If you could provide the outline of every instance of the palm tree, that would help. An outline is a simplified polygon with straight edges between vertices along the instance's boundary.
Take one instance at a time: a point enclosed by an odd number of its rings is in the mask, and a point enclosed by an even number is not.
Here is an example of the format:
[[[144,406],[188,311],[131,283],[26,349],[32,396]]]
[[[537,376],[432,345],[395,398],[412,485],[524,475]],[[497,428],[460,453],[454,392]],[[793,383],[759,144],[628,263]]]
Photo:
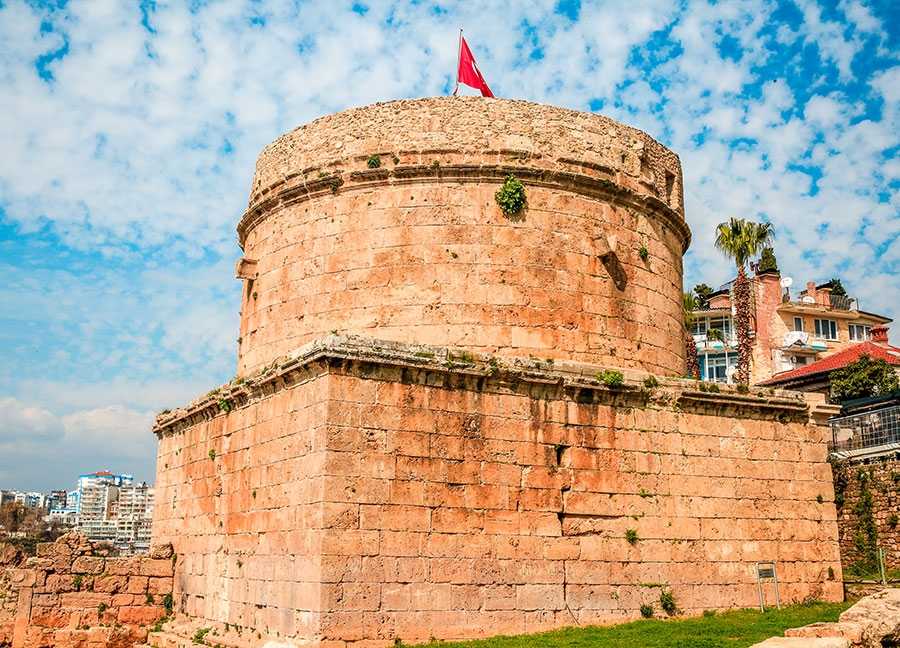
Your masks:
[[[683,315],[684,335],[686,351],[687,371],[688,376],[694,379],[699,379],[699,367],[697,347],[692,334],[692,325],[695,311],[699,309],[699,301],[695,296],[693,292],[683,292]]]
[[[733,297],[735,309],[735,326],[738,343],[738,362],[736,374],[737,381],[742,384],[749,384],[752,349],[750,322],[751,299],[749,282],[744,268],[750,259],[760,254],[763,248],[771,244],[774,233],[771,223],[760,223],[732,217],[728,222],[721,223],[717,226],[715,246],[722,252],[734,260],[737,270],[737,276],[733,288]]]

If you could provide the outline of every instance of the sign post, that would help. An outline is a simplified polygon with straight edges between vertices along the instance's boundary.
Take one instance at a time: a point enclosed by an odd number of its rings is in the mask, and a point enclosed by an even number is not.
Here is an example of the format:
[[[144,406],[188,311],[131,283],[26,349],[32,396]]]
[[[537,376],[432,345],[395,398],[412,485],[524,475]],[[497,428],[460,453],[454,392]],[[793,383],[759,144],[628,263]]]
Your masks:
[[[780,610],[780,600],[776,564],[773,560],[773,562],[757,562],[756,566],[757,582],[760,606],[761,611],[765,613],[765,598],[763,588],[763,581],[774,581],[776,607]]]

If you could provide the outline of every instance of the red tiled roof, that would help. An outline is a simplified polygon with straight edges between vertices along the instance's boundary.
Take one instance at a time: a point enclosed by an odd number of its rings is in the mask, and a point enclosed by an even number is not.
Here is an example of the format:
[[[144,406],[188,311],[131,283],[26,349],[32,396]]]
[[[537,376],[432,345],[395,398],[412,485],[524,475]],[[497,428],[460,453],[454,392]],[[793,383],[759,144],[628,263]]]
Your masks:
[[[836,369],[842,368],[866,355],[874,359],[881,359],[894,366],[900,366],[900,348],[888,344],[865,341],[851,346],[820,360],[777,375],[758,384],[763,385],[778,384],[817,374],[826,373]]]

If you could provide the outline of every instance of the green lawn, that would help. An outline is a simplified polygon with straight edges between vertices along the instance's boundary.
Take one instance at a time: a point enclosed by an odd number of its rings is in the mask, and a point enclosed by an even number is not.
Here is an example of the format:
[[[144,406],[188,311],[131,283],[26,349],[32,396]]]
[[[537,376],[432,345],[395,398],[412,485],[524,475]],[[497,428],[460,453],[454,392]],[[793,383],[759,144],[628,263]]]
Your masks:
[[[834,621],[851,603],[817,603],[808,605],[798,605],[761,613],[757,610],[742,610],[695,618],[668,620],[643,620],[615,626],[601,627],[569,628],[546,633],[463,642],[436,642],[426,645],[443,648],[543,648],[547,647],[582,648],[744,648],[772,636],[781,635],[785,629],[820,621]]]

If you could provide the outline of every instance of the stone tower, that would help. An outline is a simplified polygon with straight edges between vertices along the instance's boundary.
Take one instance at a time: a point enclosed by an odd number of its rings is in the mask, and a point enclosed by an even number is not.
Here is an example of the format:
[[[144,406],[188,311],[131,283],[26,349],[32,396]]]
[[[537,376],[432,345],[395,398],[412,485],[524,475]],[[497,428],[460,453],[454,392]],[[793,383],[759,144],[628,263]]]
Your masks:
[[[151,646],[182,646],[199,630],[210,629],[206,642],[234,646],[391,646],[395,639],[461,638],[635,618],[643,604],[661,612],[662,592],[670,593],[683,613],[758,604],[755,563],[776,560],[782,601],[842,597],[833,490],[826,446],[828,405],[790,392],[707,390],[685,379],[681,307],[682,255],[688,243],[678,158],[647,135],[603,117],[523,102],[476,98],[440,98],[378,104],[322,118],[276,140],[260,155],[249,206],[237,229],[244,254],[236,269],[244,284],[237,378],[181,409],[160,414],[154,542],[171,542],[177,555],[174,580],[176,620],[150,636]],[[493,195],[510,173],[525,183],[527,209],[510,217],[499,210]]]
[[[248,208],[237,229],[245,255],[238,272],[245,277],[237,374],[248,375],[301,345],[335,331],[414,343],[445,345],[501,355],[577,360],[671,376],[684,375],[682,334],[682,257],[690,238],[683,211],[679,157],[642,132],[597,115],[518,101],[447,97],[377,104],[324,117],[280,137],[260,154]],[[514,220],[503,216],[493,195],[508,173],[527,184],[528,209]]]

